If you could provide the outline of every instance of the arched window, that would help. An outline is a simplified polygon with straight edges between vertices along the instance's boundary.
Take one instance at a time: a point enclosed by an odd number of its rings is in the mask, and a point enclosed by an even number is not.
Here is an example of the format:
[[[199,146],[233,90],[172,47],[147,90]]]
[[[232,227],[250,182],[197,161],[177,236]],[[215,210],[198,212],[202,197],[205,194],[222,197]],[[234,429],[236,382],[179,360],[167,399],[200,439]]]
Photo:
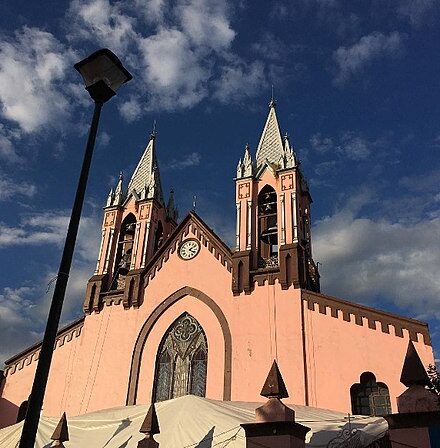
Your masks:
[[[134,215],[130,213],[122,222],[120,228],[117,251],[116,254],[111,289],[123,289],[125,286],[125,277],[130,268],[136,224],[136,219]]]
[[[377,416],[391,413],[390,397],[388,388],[385,383],[377,382],[374,374],[370,372],[363,372],[360,378],[360,382],[353,385],[350,390],[352,405],[352,413],[359,415],[370,415]]]
[[[161,401],[189,394],[205,396],[207,369],[207,345],[206,336],[202,328],[195,318],[185,312],[170,327],[165,334],[160,344],[156,360],[156,368],[153,397],[153,401]]]
[[[275,190],[267,184],[260,192],[258,196],[258,219],[259,249],[259,267],[269,267],[278,265],[278,239],[277,216],[277,196]]]

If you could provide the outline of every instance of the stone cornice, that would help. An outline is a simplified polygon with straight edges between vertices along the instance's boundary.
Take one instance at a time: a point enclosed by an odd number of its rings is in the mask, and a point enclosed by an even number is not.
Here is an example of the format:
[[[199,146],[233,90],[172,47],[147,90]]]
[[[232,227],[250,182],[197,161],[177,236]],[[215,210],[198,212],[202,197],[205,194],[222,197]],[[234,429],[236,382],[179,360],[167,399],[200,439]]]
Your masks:
[[[38,360],[42,342],[38,342],[5,361],[5,376],[14,374],[17,370],[21,370],[25,366],[29,365],[33,361]],[[58,331],[54,349],[62,346],[66,343],[71,341],[75,337],[79,337],[81,333],[84,323],[84,316],[83,316]]]
[[[337,298],[305,290],[301,290],[302,300],[306,301],[309,310],[315,311],[315,304],[318,304],[318,311],[322,314],[327,314],[327,307],[330,311],[330,316],[334,318],[341,318],[347,322],[351,322],[351,315],[355,316],[353,324],[362,326],[366,323],[371,330],[378,330],[376,323],[379,323],[380,329],[383,333],[390,333],[390,326],[394,328],[395,336],[403,338],[403,330],[407,330],[412,341],[418,342],[418,334],[422,335],[424,344],[431,345],[428,324],[414,319],[403,317],[390,313],[350,302]]]

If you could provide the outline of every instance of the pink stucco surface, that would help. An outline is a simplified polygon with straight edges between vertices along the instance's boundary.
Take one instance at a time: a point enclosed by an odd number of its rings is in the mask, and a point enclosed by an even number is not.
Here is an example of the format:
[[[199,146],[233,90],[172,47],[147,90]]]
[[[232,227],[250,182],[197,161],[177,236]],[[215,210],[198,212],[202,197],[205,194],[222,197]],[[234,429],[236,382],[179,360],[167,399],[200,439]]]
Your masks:
[[[404,330],[404,338],[381,332],[379,324],[375,330],[338,318],[309,309],[301,299],[301,290],[292,288],[283,291],[279,284],[258,286],[250,295],[233,296],[231,290],[231,274],[212,252],[202,245],[200,254],[191,261],[183,261],[174,251],[146,287],[143,304],[138,308],[123,309],[122,304],[106,306],[99,312],[86,316],[81,333],[55,350],[43,411],[47,416],[58,416],[65,411],[69,415],[76,415],[101,409],[124,405],[126,401],[133,351],[140,331],[154,309],[175,292],[184,287],[190,287],[202,292],[216,303],[226,318],[232,337],[232,372],[231,399],[238,401],[263,401],[259,394],[273,359],[277,360],[288,390],[291,403],[305,404],[305,386],[307,377],[309,405],[351,413],[350,388],[365,371],[373,372],[378,380],[389,386],[393,411],[397,411],[395,398],[405,390],[399,379],[408,343],[408,333]],[[153,326],[142,350],[136,402],[140,404],[150,402],[151,398],[157,349],[162,337],[172,322],[184,312],[188,312],[200,322],[206,334],[208,346],[208,364],[206,397],[222,400],[224,389],[225,341],[219,320],[210,306],[189,294],[164,309]],[[37,361],[33,360],[28,364],[7,375],[0,403],[0,426],[14,423],[19,405],[29,394]],[[433,363],[432,348],[420,339],[414,344],[424,364]],[[197,237],[192,232],[187,237]]]

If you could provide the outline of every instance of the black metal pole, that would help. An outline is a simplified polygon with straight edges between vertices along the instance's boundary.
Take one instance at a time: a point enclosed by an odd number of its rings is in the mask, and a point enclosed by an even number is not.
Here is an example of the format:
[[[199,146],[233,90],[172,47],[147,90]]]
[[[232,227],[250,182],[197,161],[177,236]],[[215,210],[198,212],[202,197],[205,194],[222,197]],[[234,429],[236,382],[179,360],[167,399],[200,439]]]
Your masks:
[[[95,102],[95,107],[80,175],[64,247],[46,327],[34,380],[22,431],[19,448],[33,448],[34,446],[49,373],[61,313],[75,245],[86,188],[101,111],[103,102]]]

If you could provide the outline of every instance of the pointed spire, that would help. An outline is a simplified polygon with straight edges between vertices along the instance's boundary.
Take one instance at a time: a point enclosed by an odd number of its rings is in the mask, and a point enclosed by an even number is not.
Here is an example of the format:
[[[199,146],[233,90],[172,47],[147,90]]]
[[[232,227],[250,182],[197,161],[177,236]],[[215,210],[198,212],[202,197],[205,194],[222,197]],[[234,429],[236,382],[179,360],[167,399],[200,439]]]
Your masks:
[[[297,165],[296,160],[296,156],[294,151],[290,143],[290,141],[287,132],[284,137],[284,156],[285,168],[291,168],[296,166]]]
[[[171,189],[166,209],[168,218],[172,219],[176,222],[178,217],[178,212],[176,207],[175,206],[174,195],[174,191],[175,190]]]
[[[283,379],[279,369],[276,361],[274,360],[266,380],[263,386],[262,390],[260,394],[265,397],[288,398],[288,393]]]
[[[118,205],[122,204],[124,198],[123,189],[123,174],[122,170],[119,174],[119,177],[117,185],[115,189],[113,204],[111,205]]]
[[[401,375],[400,381],[407,387],[414,385],[429,385],[430,383],[429,377],[417,352],[411,339],[409,342],[407,351]]]
[[[247,177],[252,176],[253,172],[253,165],[252,158],[250,152],[250,148],[248,144],[246,144],[245,149],[243,160],[243,177]]]
[[[154,124],[152,133],[151,132],[149,141],[139,162],[128,185],[128,194],[131,194],[135,190],[138,196],[142,197],[144,193],[142,190],[148,186],[148,191],[147,198],[155,198],[163,204],[163,195],[161,185],[159,170],[157,162],[155,146],[156,136],[156,125]]]
[[[279,164],[280,160],[284,155],[284,147],[281,133],[276,114],[275,101],[271,100],[269,104],[269,112],[256,152],[257,169],[261,167],[267,161],[273,164]]]
[[[68,427],[67,422],[66,413],[64,412],[51,438],[53,440],[59,443],[55,443],[53,446],[63,447],[64,446],[62,442],[68,441],[69,439]]]
[[[107,198],[106,205],[106,207],[108,207],[112,205],[114,197],[114,192],[112,187],[109,192],[109,194]]]
[[[237,165],[237,178],[239,178],[243,177],[243,166],[242,159],[240,158]]]

